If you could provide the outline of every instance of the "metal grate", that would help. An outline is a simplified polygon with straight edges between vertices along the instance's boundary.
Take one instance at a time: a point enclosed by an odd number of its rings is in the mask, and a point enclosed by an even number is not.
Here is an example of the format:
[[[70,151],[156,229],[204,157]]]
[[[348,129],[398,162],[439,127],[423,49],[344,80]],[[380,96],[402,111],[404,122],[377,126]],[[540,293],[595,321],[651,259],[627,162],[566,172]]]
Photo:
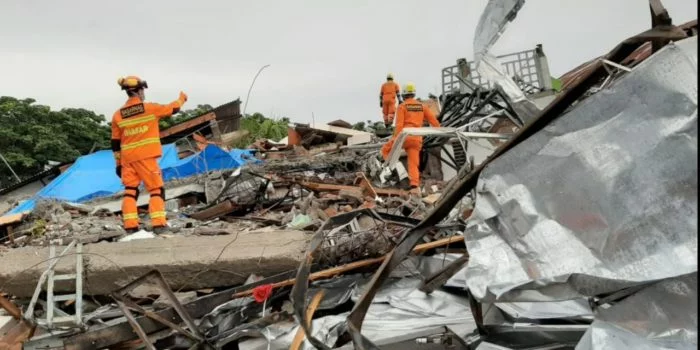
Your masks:
[[[523,90],[527,93],[535,93],[544,89],[544,84],[540,79],[542,69],[540,66],[537,49],[530,50],[503,55],[497,57],[499,61],[509,76],[513,78],[519,85],[523,85],[528,88]],[[442,94],[459,93],[461,88],[459,64],[453,66],[447,67],[442,70]],[[489,90],[493,88],[493,84],[489,82],[476,71],[476,65],[474,61],[468,62],[467,82],[471,83],[481,88]],[[464,71],[461,76],[465,76]]]

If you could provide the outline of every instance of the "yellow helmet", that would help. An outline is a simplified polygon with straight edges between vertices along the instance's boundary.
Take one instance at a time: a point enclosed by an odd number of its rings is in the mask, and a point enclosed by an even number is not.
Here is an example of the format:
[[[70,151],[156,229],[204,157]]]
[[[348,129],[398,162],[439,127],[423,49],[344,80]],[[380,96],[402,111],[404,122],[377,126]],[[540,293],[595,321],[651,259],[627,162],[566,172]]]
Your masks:
[[[404,86],[403,93],[405,95],[411,94],[415,95],[416,91],[416,89],[414,83],[410,82]]]
[[[128,76],[126,77],[122,77],[117,80],[118,84],[122,90],[136,90],[142,88],[148,88],[147,81],[143,80],[136,76]]]
[[[392,73],[387,73],[386,79],[391,79],[392,81],[394,77]]]

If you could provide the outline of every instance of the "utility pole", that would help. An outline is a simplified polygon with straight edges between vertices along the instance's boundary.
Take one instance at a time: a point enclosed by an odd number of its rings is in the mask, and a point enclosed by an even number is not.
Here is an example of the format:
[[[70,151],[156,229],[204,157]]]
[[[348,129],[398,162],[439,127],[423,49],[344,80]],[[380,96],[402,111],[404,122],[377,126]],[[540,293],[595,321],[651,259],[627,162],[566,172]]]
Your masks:
[[[270,64],[269,64],[262,66],[258,71],[253,80],[249,88],[245,102],[243,111],[242,116],[246,117],[244,116],[247,114],[245,114],[247,107],[248,102],[252,88],[257,78],[262,71],[266,68],[270,66]]]
[[[7,161],[4,156],[0,153],[0,158],[10,170],[17,180],[18,182],[21,181],[21,180]]]

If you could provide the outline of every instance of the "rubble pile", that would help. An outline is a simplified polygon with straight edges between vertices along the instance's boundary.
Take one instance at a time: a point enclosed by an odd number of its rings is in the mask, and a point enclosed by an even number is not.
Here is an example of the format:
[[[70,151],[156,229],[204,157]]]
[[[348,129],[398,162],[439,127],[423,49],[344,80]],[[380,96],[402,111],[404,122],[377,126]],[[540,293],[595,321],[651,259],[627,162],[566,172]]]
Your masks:
[[[477,63],[458,62],[457,89],[429,104],[438,111],[443,128],[406,128],[385,161],[377,152],[387,140],[349,127],[343,120],[321,125],[290,124],[287,140],[257,140],[245,154],[248,161],[188,170],[192,176],[173,176],[165,190],[169,232],[156,235],[147,227],[128,235],[121,227],[120,196],[112,193],[75,202],[35,198],[34,210],[0,216],[0,349],[392,349],[415,348],[456,349],[681,349],[697,347],[697,222],[697,179],[697,37],[697,21],[679,26],[661,24],[665,10],[652,0],[653,29],[628,39],[565,83],[565,90],[555,92],[498,69],[489,51],[492,40],[517,13],[522,1],[490,1],[476,31]],[[408,191],[400,142],[405,135],[424,135],[421,191]],[[237,152],[208,147],[189,161],[206,152],[228,157]],[[143,222],[147,222],[147,196],[138,199]],[[489,81],[486,85],[475,82],[475,73]]]

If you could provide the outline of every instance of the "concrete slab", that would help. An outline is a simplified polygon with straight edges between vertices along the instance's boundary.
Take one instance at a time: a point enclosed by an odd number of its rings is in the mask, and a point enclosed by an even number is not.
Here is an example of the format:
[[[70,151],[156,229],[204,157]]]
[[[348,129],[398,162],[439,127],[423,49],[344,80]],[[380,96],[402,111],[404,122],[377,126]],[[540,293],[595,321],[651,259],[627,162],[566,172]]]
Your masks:
[[[165,200],[173,199],[188,193],[203,193],[205,189],[203,184],[193,183],[166,189],[166,195]],[[103,209],[112,212],[116,212],[121,211],[122,199],[119,198],[111,200],[96,201],[90,204],[95,210],[99,210]],[[143,206],[148,205],[150,195],[145,191],[141,191],[137,200],[137,206]]]
[[[187,290],[214,287],[232,286],[243,283],[251,273],[268,276],[297,268],[303,256],[309,235],[301,231],[282,230],[256,233],[246,232],[221,236],[197,236],[147,239],[128,242],[103,242],[84,246],[85,277],[84,293],[88,295],[106,295],[153,269],[159,269],[172,288]],[[47,268],[48,248],[25,247],[5,251],[0,257],[0,290],[19,297],[31,297],[41,273]],[[75,256],[67,256],[57,264],[57,273],[74,273]],[[73,283],[66,281],[56,286],[57,293],[73,291]]]

